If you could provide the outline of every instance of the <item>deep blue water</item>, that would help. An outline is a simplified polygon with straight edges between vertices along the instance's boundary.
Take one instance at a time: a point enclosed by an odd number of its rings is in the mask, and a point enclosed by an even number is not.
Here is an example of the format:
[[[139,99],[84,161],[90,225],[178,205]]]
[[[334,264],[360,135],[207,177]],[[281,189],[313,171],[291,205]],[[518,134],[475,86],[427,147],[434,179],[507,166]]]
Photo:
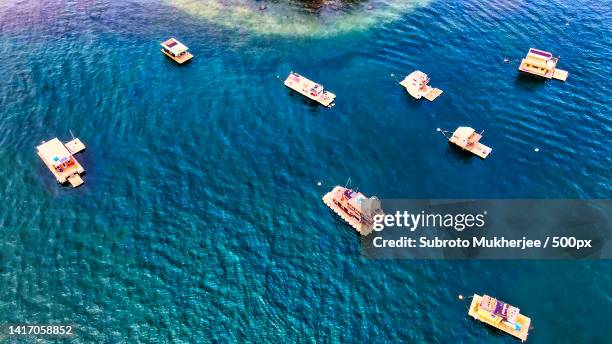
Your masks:
[[[330,24],[313,33],[263,32],[241,22],[222,23],[162,0],[110,1],[0,1],[0,121],[0,323],[72,323],[78,328],[70,342],[478,342],[516,342],[466,318],[466,302],[456,301],[457,294],[488,293],[516,305],[534,321],[529,342],[604,342],[610,339],[609,320],[612,310],[612,275],[610,261],[477,261],[467,262],[366,260],[359,255],[359,237],[331,214],[319,199],[324,192],[350,178],[365,194],[388,198],[607,198],[612,195],[611,113],[612,15],[609,2],[571,1],[431,1],[370,25],[351,28],[344,17],[366,9],[359,6],[323,16]],[[87,170],[84,186],[77,189],[58,186],[34,151],[40,140],[70,137],[70,129],[89,147],[78,158]],[[530,46],[560,55],[559,67],[570,72],[568,82],[534,80],[517,74],[517,65]],[[339,97],[331,110],[312,104],[285,89],[280,80],[292,69],[323,83]],[[489,159],[467,158],[448,145],[436,128],[453,129],[462,124],[486,131],[482,142],[494,148]],[[390,75],[402,76],[416,69],[424,70],[444,93],[433,103],[412,100]],[[159,41],[174,35],[190,47],[196,58],[181,68],[159,53]],[[317,24],[317,13],[300,14]],[[334,32],[334,20],[343,25],[343,31]],[[282,11],[298,11],[293,4]]]

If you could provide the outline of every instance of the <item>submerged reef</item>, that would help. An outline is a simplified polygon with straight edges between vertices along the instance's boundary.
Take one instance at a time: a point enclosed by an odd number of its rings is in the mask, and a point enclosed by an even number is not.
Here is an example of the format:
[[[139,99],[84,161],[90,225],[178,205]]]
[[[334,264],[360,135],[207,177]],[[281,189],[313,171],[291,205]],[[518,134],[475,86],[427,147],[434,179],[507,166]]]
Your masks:
[[[211,22],[231,28],[244,29],[263,34],[270,34],[304,36],[319,36],[366,29],[375,25],[395,20],[416,7],[427,4],[429,0],[290,0],[286,1],[270,0],[251,1],[247,0],[166,0],[172,5],[192,15],[200,17]]]

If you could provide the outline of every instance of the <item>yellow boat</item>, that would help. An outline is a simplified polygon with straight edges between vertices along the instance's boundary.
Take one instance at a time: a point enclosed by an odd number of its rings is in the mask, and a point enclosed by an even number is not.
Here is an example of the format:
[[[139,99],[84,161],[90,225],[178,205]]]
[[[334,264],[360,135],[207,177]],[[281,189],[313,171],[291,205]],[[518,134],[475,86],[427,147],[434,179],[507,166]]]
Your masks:
[[[553,57],[552,53],[532,48],[530,48],[526,57],[520,61],[521,63],[518,69],[522,72],[550,79],[556,79],[562,81],[566,81],[569,72],[556,68],[558,61],[558,57]]]
[[[520,309],[486,295],[481,296],[474,293],[468,314],[475,319],[485,323],[518,338],[523,342],[527,340],[528,333],[532,319],[520,314]]]

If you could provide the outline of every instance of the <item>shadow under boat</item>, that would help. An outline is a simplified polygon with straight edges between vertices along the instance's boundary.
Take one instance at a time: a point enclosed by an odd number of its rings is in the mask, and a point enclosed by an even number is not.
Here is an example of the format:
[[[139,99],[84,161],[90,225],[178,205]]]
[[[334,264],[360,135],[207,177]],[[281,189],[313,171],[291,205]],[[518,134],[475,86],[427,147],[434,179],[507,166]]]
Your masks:
[[[330,107],[327,107],[321,105],[321,104],[316,101],[309,98],[303,96],[295,91],[288,89],[288,93],[290,97],[294,97],[299,98],[299,101],[306,106],[307,106],[310,111],[313,115],[318,115],[321,108],[325,109]],[[331,103],[334,104],[336,103]]]
[[[518,86],[528,90],[534,90],[544,86],[548,80],[539,76],[523,72],[519,72],[517,77],[515,80],[515,84]]]
[[[474,325],[478,326],[480,329],[478,330],[486,330],[490,334],[496,337],[501,338],[508,338],[508,340],[511,340],[516,339],[516,342],[521,342],[520,339],[513,337],[512,336],[508,337],[508,334],[501,330],[497,328],[490,326],[483,322],[479,321],[468,315],[465,316],[470,319]]]
[[[457,160],[462,162],[467,163],[473,159],[474,158],[481,160],[483,159],[475,155],[471,152],[467,150],[461,148],[454,144],[449,141],[447,149],[447,153]]]

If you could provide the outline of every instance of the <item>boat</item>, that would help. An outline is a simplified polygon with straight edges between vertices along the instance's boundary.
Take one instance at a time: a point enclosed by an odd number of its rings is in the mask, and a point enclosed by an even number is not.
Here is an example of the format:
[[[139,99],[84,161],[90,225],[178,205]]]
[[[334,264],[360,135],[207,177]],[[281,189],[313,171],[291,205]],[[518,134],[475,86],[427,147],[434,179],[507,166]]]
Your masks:
[[[453,143],[461,148],[470,152],[484,159],[489,155],[492,150],[492,148],[482,144],[478,141],[482,138],[482,133],[477,133],[473,128],[469,127],[458,127],[449,139],[449,142]]]
[[[427,74],[417,70],[411,73],[403,79],[400,83],[407,91],[410,95],[416,99],[420,99],[423,97],[430,101],[434,100],[444,92],[438,88],[434,88],[428,85],[430,80]]]
[[[332,107],[335,99],[336,95],[328,91],[320,84],[314,82],[305,77],[291,71],[290,73],[284,82],[285,86],[301,94],[306,97],[319,103],[327,107]]]
[[[518,338],[524,343],[527,339],[528,333],[530,327],[531,319],[520,313],[520,309],[486,295],[481,296],[474,293],[468,314],[475,319],[485,323]]]
[[[161,43],[161,47],[162,47],[161,51],[167,56],[176,62],[182,64],[192,59],[193,55],[187,51],[189,48],[174,38],[171,38]]]
[[[374,216],[378,214],[383,214],[381,207],[381,203],[379,199],[375,197],[367,198],[364,194],[345,187],[335,186],[331,191],[324,195],[323,202],[339,216],[356,230],[361,235],[366,236],[372,232],[374,223]]]
[[[530,48],[526,57],[522,59],[518,69],[522,72],[533,75],[549,79],[556,79],[562,81],[566,81],[568,76],[568,72],[556,68],[559,59],[557,57],[553,57],[552,53],[534,48]]]
[[[85,170],[76,159],[73,155],[85,149],[85,145],[77,138],[64,144],[57,138],[53,138],[52,140],[44,142],[37,147],[37,153],[42,160],[55,177],[58,183],[62,184],[69,182],[73,187],[77,187],[85,183],[80,176]]]

